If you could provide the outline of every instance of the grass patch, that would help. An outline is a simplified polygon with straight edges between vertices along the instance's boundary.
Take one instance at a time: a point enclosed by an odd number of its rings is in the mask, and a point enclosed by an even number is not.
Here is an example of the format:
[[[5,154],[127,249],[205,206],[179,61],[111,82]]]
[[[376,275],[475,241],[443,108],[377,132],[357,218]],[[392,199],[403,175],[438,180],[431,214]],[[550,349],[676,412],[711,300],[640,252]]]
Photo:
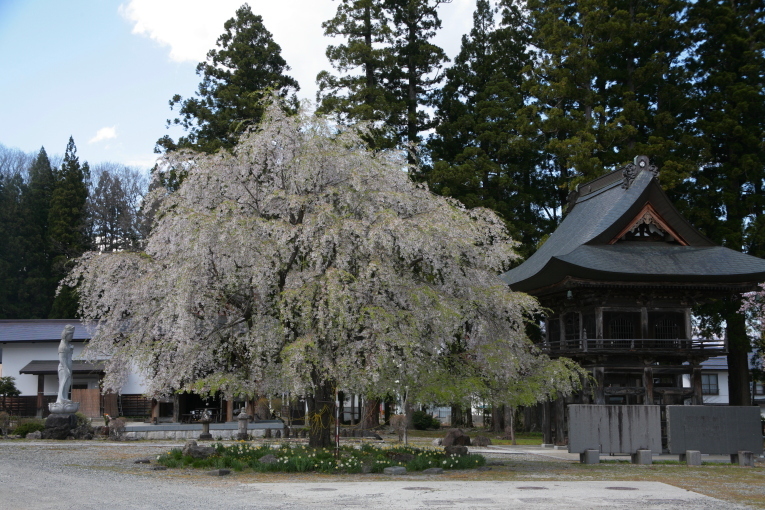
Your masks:
[[[435,466],[448,470],[476,468],[485,465],[486,461],[482,455],[449,456],[440,448],[418,448],[409,446],[380,447],[366,443],[359,448],[344,446],[337,452],[333,449],[315,449],[297,445],[282,445],[277,449],[266,443],[259,446],[243,443],[227,446],[218,443],[214,445],[216,454],[206,459],[197,459],[183,455],[181,449],[175,449],[157,457],[157,463],[172,468],[218,469],[223,468],[241,471],[246,469],[261,473],[270,472],[296,473],[315,472],[328,474],[347,473],[382,473],[385,467],[394,466],[404,466],[409,471],[421,471]],[[261,462],[262,457],[270,456],[271,462]]]

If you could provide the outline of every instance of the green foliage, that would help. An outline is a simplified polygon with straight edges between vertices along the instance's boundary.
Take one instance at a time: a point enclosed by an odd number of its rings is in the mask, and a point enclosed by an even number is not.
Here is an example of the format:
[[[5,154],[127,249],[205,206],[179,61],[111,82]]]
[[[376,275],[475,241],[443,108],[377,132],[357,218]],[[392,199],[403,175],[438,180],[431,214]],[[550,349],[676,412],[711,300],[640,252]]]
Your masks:
[[[424,411],[415,411],[412,416],[412,423],[415,429],[420,430],[425,430],[433,428],[440,429],[440,421],[428,413]]]
[[[440,467],[444,469],[469,469],[485,465],[485,458],[479,455],[455,456],[446,455],[442,449],[428,449],[400,446],[389,448],[381,448],[367,443],[358,448],[347,446],[341,447],[339,458],[332,448],[316,449],[300,446],[283,445],[277,449],[268,444],[257,446],[242,442],[228,447],[219,443],[214,445],[217,454],[203,460],[182,455],[181,449],[174,449],[160,456],[156,462],[171,468],[191,467],[200,469],[225,468],[240,471],[247,468],[257,472],[285,472],[290,473],[314,471],[327,474],[352,473],[361,473],[365,465],[370,472],[377,473],[390,466],[405,466],[408,471],[420,471],[432,467]],[[267,455],[272,455],[277,458],[275,463],[262,463],[258,460]]]
[[[45,425],[40,421],[27,421],[27,422],[19,424],[14,430],[12,434],[25,437],[28,433],[45,430]]]
[[[202,78],[195,97],[186,99],[176,94],[170,101],[171,108],[179,105],[179,117],[167,123],[180,126],[188,133],[175,143],[168,135],[157,141],[156,152],[163,152],[186,148],[211,154],[222,148],[229,149],[235,145],[240,134],[249,127],[259,124],[264,112],[263,99],[275,91],[285,102],[285,106],[293,108],[297,105],[294,94],[299,88],[297,81],[283,73],[290,69],[281,55],[281,48],[273,39],[271,34],[265,27],[261,16],[253,14],[249,5],[244,4],[236,11],[236,15],[224,24],[225,31],[216,42],[217,49],[213,49],[208,52],[206,61],[198,64],[196,71]]]
[[[20,392],[15,385],[15,378],[10,376],[4,376],[0,378],[0,397],[14,397],[20,395]]]

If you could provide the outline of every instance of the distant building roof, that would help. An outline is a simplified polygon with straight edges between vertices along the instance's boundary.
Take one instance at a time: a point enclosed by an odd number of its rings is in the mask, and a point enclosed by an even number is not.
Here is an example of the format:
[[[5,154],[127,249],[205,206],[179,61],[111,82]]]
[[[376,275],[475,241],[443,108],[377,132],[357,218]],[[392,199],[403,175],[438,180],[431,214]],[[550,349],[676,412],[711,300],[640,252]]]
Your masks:
[[[58,373],[59,360],[34,360],[29,363],[20,370],[18,374],[49,375],[54,375]],[[104,371],[104,362],[89,363],[82,361],[72,360],[72,372],[78,374],[85,374],[100,373]]]
[[[717,246],[692,226],[676,209],[661,188],[656,177],[656,169],[647,164],[646,157],[635,158],[637,163],[603,176],[580,187],[570,198],[568,215],[545,243],[524,263],[502,275],[503,280],[514,290],[537,294],[571,279],[593,283],[676,283],[686,285],[710,285],[753,286],[760,281],[765,281],[765,260]],[[631,232],[642,225],[658,239],[633,240]],[[646,164],[638,168],[638,162]]]
[[[86,329],[78,319],[41,319],[39,320],[0,320],[0,343],[15,342],[37,342],[60,341],[63,330],[66,325],[70,324],[75,327],[73,338],[74,341],[82,341],[87,340],[91,337]]]

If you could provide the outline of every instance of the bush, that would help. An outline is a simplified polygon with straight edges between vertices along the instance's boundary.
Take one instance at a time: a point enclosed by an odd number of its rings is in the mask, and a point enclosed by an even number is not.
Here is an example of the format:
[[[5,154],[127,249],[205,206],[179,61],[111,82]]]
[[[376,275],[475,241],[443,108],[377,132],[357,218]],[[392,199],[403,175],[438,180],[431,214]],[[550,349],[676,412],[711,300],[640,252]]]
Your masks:
[[[426,430],[430,428],[434,428],[436,429],[440,428],[440,421],[432,416],[428,413],[423,411],[415,411],[413,414],[412,420],[414,428],[418,430]]]
[[[28,421],[20,424],[14,429],[13,434],[23,437],[32,432],[41,431],[45,429],[45,425],[39,421]]]

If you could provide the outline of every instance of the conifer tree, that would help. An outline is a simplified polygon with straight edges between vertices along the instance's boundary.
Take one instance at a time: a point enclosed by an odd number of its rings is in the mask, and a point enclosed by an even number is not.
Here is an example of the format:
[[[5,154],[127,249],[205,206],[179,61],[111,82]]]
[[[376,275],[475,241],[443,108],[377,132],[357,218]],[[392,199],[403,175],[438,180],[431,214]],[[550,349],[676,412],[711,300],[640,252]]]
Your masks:
[[[696,137],[704,143],[701,163],[681,191],[678,204],[690,221],[714,241],[722,245],[760,257],[765,256],[765,150],[762,142],[765,129],[765,92],[763,88],[765,77],[765,8],[761,2],[706,0],[696,0],[690,10],[695,48],[688,61],[688,68],[693,74],[695,86],[694,123]],[[743,315],[739,313],[740,301],[737,297],[707,310],[726,322],[728,343],[729,391],[731,405],[750,405],[749,371],[747,355],[752,346],[748,338]]]
[[[512,2],[504,2],[500,27],[495,26],[495,12],[488,0],[479,0],[474,15],[474,24],[471,32],[463,37],[461,50],[453,66],[446,71],[446,84],[437,96],[436,134],[428,141],[434,168],[428,177],[432,190],[456,198],[469,207],[483,206],[493,209],[506,221],[514,239],[521,241],[521,253],[528,256],[542,235],[552,229],[555,206],[545,188],[551,187],[554,183],[539,181],[544,177],[537,171],[539,150],[531,133],[526,130],[525,117],[518,115],[529,99],[524,90],[524,68],[531,64],[527,49],[530,40],[528,26],[519,7]]]
[[[254,14],[248,4],[244,4],[236,11],[236,15],[224,24],[225,31],[216,42],[217,48],[208,52],[206,61],[199,63],[196,71],[202,78],[195,97],[186,99],[176,94],[170,101],[171,108],[178,106],[179,117],[168,121],[168,125],[179,125],[188,133],[176,142],[166,135],[157,142],[156,151],[161,152],[185,148],[212,154],[222,148],[229,149],[235,145],[239,136],[249,126],[259,124],[264,111],[263,102],[274,90],[291,108],[296,106],[295,92],[300,89],[297,81],[284,73],[291,69],[281,55],[281,48],[273,39],[272,35],[265,27],[261,16]]]
[[[8,172],[0,171],[0,240],[0,304],[0,318],[5,319],[19,318],[23,315],[22,304],[19,298],[19,293],[23,283],[24,260],[19,255],[25,252],[25,245],[22,233],[24,229],[24,217],[22,207],[22,197],[26,190],[26,186],[22,174],[17,171]]]
[[[379,0],[341,0],[335,17],[321,24],[327,37],[344,37],[345,41],[339,44],[327,46],[326,56],[339,74],[335,75],[323,70],[317,77],[319,88],[317,93],[318,113],[333,115],[342,125],[349,125],[361,121],[372,123],[372,130],[363,136],[373,150],[395,147],[397,143],[389,128],[393,120],[400,116],[400,106],[395,103],[391,92],[384,87],[383,71],[392,63],[392,52],[390,46],[391,31],[388,14]]]
[[[89,172],[88,163],[80,164],[76,152],[76,147],[72,137],[70,137],[61,167],[56,174],[56,182],[53,190],[48,217],[48,229],[51,253],[52,275],[57,281],[64,277],[71,267],[71,263],[88,248],[88,241],[85,234],[86,204],[88,193],[87,181]],[[67,287],[55,298],[50,318],[74,318],[77,308],[75,292]]]
[[[25,227],[24,231],[25,243],[24,260],[25,272],[23,285],[20,291],[20,301],[24,303],[23,318],[47,318],[51,309],[57,283],[51,272],[51,248],[48,223],[55,182],[54,172],[45,149],[41,148],[34,162],[29,169],[28,190],[24,196]]]

